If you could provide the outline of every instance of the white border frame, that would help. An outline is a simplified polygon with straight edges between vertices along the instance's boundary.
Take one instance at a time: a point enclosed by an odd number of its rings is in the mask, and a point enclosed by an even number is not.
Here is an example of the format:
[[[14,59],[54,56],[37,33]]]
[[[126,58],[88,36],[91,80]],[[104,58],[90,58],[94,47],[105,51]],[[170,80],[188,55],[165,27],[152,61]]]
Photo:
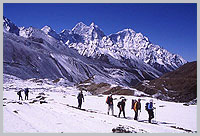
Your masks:
[[[0,84],[1,88],[0,91],[1,101],[1,105],[3,105],[3,9],[3,3],[197,3],[197,69],[198,69],[200,64],[198,62],[200,58],[199,57],[198,52],[200,52],[200,48],[198,47],[200,38],[199,34],[199,30],[200,30],[198,26],[200,12],[199,8],[200,8],[199,4],[200,2],[197,0],[53,0],[55,1],[51,0],[1,0],[0,9],[1,14],[0,29],[1,30],[0,35],[0,74],[1,72],[0,80]],[[4,136],[5,135],[9,135],[7,136],[14,135],[20,136],[35,135],[42,135],[40,136],[47,135],[83,135],[87,136],[89,135],[93,136],[100,135],[115,135],[117,134],[97,133],[66,133],[62,134],[56,133],[3,133],[3,106],[2,107],[0,114],[1,112],[1,118],[0,116],[1,121],[0,134]],[[197,70],[197,116],[197,133],[191,134],[186,134],[180,133],[175,134],[171,133],[160,133],[136,134],[135,135],[167,135],[165,136],[174,135],[181,135],[179,136],[186,135],[192,135],[197,136],[200,130],[199,127],[199,120],[198,111],[199,103],[198,98],[200,98],[198,93],[200,85],[199,80],[199,71]],[[123,133],[119,134],[116,135],[126,135]],[[132,135],[134,134],[125,134],[128,135]]]

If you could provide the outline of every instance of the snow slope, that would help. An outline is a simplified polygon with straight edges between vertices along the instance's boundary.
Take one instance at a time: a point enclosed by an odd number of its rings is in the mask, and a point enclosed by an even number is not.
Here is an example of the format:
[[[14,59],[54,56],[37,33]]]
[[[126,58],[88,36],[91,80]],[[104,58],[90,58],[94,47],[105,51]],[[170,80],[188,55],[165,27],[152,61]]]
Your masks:
[[[133,132],[142,133],[180,133],[197,132],[197,106],[195,105],[185,106],[181,103],[168,102],[155,99],[153,99],[156,107],[156,118],[153,120],[158,124],[152,124],[146,123],[148,117],[144,107],[145,103],[151,98],[145,97],[141,97],[142,101],[142,111],[139,117],[139,122],[133,120],[134,113],[131,109],[131,99],[136,99],[139,97],[129,96],[124,96],[127,98],[126,107],[126,115],[127,119],[115,117],[107,114],[107,106],[105,102],[107,96],[104,95],[100,96],[93,96],[88,92],[84,92],[85,101],[82,106],[83,110],[77,109],[77,94],[80,92],[74,87],[66,87],[64,84],[54,83],[50,80],[46,79],[35,79],[23,80],[16,77],[4,74],[4,82],[3,86],[4,90],[3,95],[3,132],[35,132],[68,133],[70,132],[75,133],[82,133],[84,132],[89,133],[93,132],[98,133],[112,133],[112,129],[121,126],[125,127]],[[25,87],[30,87],[30,95],[29,100],[19,101],[15,91]],[[120,96],[114,94],[114,112],[116,116],[118,114],[117,103],[120,99]],[[22,92],[23,97],[24,99],[24,95]]]

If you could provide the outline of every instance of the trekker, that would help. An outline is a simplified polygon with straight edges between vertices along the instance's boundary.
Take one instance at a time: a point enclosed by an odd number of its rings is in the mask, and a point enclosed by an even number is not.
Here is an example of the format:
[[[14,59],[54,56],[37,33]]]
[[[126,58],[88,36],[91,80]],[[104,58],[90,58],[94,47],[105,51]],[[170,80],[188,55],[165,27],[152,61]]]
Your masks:
[[[78,108],[82,109],[81,108],[82,104],[82,98],[84,103],[84,97],[82,91],[81,89],[81,91],[78,95],[77,97],[78,101]]]
[[[125,115],[125,103],[126,99],[122,99],[122,101],[118,102],[118,105],[117,105],[119,109],[119,114],[118,116],[119,118],[122,111],[123,113],[124,118],[126,118]]]
[[[140,104],[141,99],[138,99],[138,102],[137,100],[135,101],[133,109],[134,109],[135,113],[135,115],[134,120],[138,120],[138,111],[140,110],[141,113],[141,102]]]
[[[28,100],[28,96],[29,90],[27,87],[24,92],[25,94],[25,100]]]
[[[146,106],[149,116],[149,123],[151,123],[151,119],[155,118],[154,117],[154,112],[152,111],[156,108],[153,107],[153,100],[150,100],[150,103],[147,103],[147,108]]]
[[[21,100],[23,100],[22,97],[22,93],[21,95],[22,90],[21,90],[17,92],[18,97],[19,95],[19,101],[20,99],[21,97]]]
[[[113,115],[114,115],[113,102],[112,93],[111,95],[107,97],[106,102],[108,105],[108,110],[107,114],[109,115],[109,112],[111,108],[112,114]]]

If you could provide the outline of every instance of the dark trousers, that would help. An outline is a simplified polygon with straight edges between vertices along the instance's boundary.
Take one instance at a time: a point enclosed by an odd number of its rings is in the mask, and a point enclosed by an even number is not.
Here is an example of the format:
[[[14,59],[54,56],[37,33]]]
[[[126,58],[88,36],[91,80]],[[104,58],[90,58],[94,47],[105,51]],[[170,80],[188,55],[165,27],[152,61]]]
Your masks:
[[[28,100],[28,95],[29,94],[25,95],[25,100]]]
[[[118,117],[120,117],[121,112],[123,112],[123,115],[125,119],[125,110],[123,108],[122,110],[120,109]]]
[[[21,100],[23,100],[21,95],[19,95],[19,101],[21,97]]]
[[[107,114],[109,115],[109,112],[111,108],[112,114],[113,116],[114,114],[114,112],[113,105],[108,105],[108,110]]]
[[[137,111],[136,109],[135,114],[134,120],[138,120],[138,109]]]
[[[78,108],[82,109],[81,108],[82,102],[82,99],[78,99]]]
[[[151,119],[155,118],[154,117],[154,113],[153,110],[148,110],[149,118],[149,123],[151,123]]]

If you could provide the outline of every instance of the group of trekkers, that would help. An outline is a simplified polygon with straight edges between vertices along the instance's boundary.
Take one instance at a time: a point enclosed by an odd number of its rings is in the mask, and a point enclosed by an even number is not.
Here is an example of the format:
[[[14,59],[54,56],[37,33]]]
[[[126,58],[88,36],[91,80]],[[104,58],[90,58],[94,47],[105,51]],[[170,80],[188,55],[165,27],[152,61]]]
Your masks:
[[[131,109],[133,109],[135,113],[135,115],[134,120],[138,120],[138,113],[141,112],[141,100],[140,98],[137,100],[133,100],[132,98],[132,102]],[[147,102],[145,106],[145,110],[147,110],[149,116],[148,121],[150,123],[152,122],[150,121],[154,118],[154,114],[153,109],[154,111],[155,107],[153,107],[153,100],[150,100],[150,102]],[[118,102],[117,107],[119,108],[119,112],[118,116],[119,118],[122,112],[125,119],[126,118],[125,113],[125,108],[126,100],[123,96],[121,99],[122,100]],[[107,97],[106,102],[108,105],[108,109],[107,114],[109,115],[110,110],[111,110],[113,117],[114,115],[114,107],[112,94]],[[81,109],[82,101],[82,99],[84,103],[84,98],[82,90],[78,95],[77,97],[78,101],[78,108]]]
[[[132,98],[132,102],[131,109],[133,109],[135,113],[135,115],[134,120],[138,120],[138,113],[141,112],[141,100],[140,98],[137,100],[133,100]],[[147,110],[149,117],[148,122],[151,123],[151,121],[154,117],[154,112],[152,111],[156,108],[154,107],[153,106],[153,101],[151,98],[150,102],[147,102],[145,106],[145,110]],[[125,119],[126,118],[125,113],[125,106],[126,100],[123,96],[121,100],[121,101],[118,102],[117,107],[119,108],[119,112],[118,116],[119,118],[122,112]],[[107,113],[109,116],[110,109],[112,112],[113,117],[114,115],[114,110],[113,106],[114,107],[112,94],[107,97],[106,102],[108,105],[108,109]],[[84,96],[82,91],[81,90],[77,97],[78,101],[78,108],[81,109],[82,104],[82,100],[84,103]],[[21,90],[17,92],[18,97],[19,95],[19,99],[23,100],[22,97],[22,91],[24,91],[25,96],[25,100],[28,100],[28,96],[29,90],[28,88],[23,89],[25,90]]]
[[[17,92],[18,97],[19,95],[19,101],[20,99],[23,100],[22,96],[22,92],[24,91],[25,96],[25,100],[28,100],[29,89],[27,88],[23,89],[25,90],[20,90]]]
[[[141,100],[140,98],[137,100],[132,99],[131,109],[133,109],[135,113],[135,115],[134,120],[138,120],[138,113],[141,112]],[[153,106],[153,101],[151,98],[150,102],[147,102],[145,106],[145,110],[147,111],[149,116],[148,121],[150,124],[151,122],[151,121],[154,117],[154,112],[152,111],[156,108],[154,107]],[[123,96],[121,100],[121,101],[118,102],[117,107],[119,108],[119,112],[118,116],[119,118],[122,111],[123,113],[124,118],[126,118],[125,113],[125,104],[126,100]],[[106,100],[106,102],[108,105],[108,110],[107,114],[109,115],[109,111],[111,110],[112,111],[112,115],[114,115],[113,102],[112,94],[108,96]]]

